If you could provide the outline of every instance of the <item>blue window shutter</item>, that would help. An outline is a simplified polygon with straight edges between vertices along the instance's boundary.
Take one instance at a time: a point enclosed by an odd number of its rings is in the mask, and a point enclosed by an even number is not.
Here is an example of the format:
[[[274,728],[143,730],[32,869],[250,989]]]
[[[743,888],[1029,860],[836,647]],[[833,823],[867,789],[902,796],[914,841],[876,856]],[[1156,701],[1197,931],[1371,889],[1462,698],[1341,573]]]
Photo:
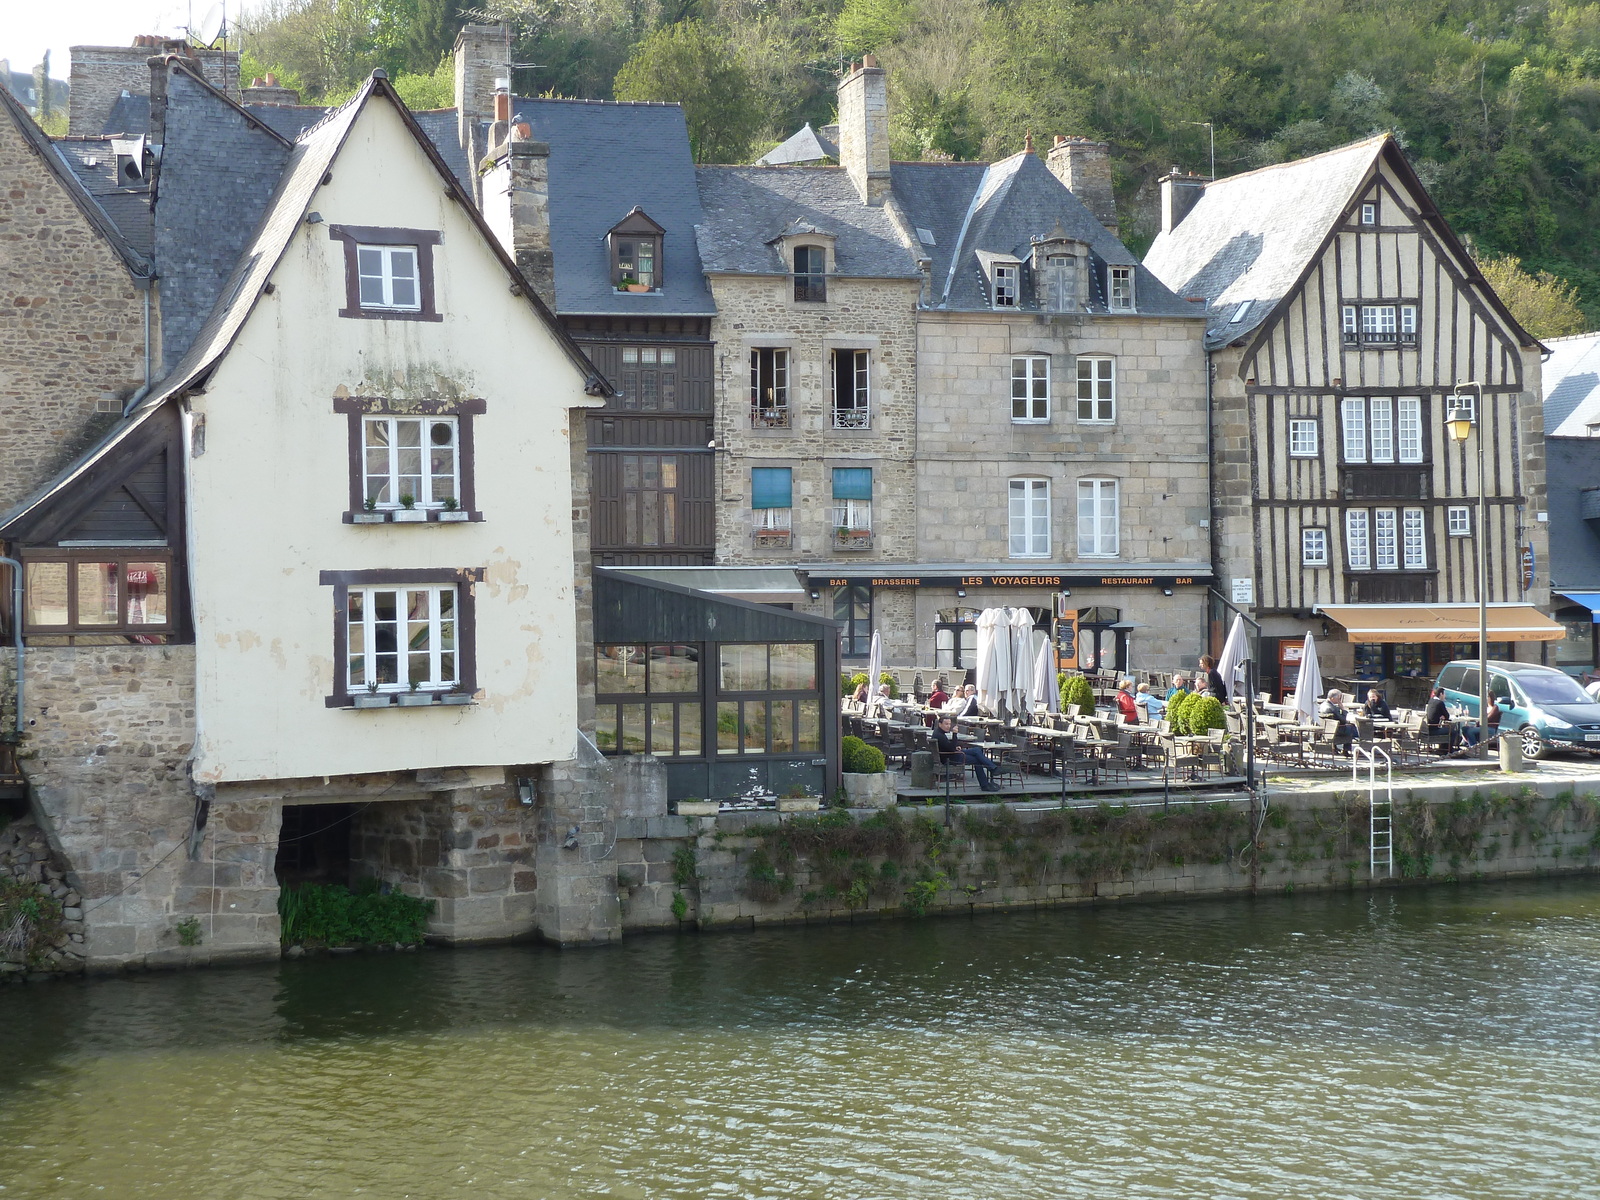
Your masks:
[[[792,470],[788,468],[753,468],[751,473],[752,481],[752,507],[756,509],[787,508],[792,506]]]
[[[872,497],[872,470],[868,468],[835,468],[832,473],[833,483],[833,497],[837,499],[870,501]]]

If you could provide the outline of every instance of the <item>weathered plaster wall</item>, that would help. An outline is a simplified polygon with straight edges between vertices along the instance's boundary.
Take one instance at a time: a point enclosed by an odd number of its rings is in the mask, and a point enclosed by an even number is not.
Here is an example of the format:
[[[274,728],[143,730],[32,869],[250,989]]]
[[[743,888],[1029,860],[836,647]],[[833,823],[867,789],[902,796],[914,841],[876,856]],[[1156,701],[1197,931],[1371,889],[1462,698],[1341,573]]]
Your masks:
[[[909,561],[916,551],[915,476],[917,386],[916,367],[916,281],[829,278],[826,304],[794,302],[790,277],[715,276],[711,284],[718,311],[711,334],[717,343],[716,400],[720,479],[716,561],[729,563],[838,562],[843,566],[882,561]],[[791,467],[794,484],[793,538],[788,549],[756,549],[752,537],[751,467]],[[870,549],[835,551],[831,468],[837,467],[870,467],[873,471],[873,542]],[[750,350],[761,347],[787,347],[790,357],[790,428],[752,428],[750,416]],[[871,425],[869,429],[834,429],[831,424],[830,351],[836,348],[869,349]]]
[[[925,912],[959,914],[1000,908],[1370,886],[1365,793],[1330,790],[1273,798],[1255,839],[1247,803],[1124,809],[1106,807],[1062,810],[1049,801],[1025,805],[958,805],[946,827],[942,807],[894,811],[886,817],[784,819],[768,813],[626,821],[620,826],[618,882],[625,930],[678,927],[685,922],[713,928]],[[1445,785],[1396,793],[1396,881],[1402,882],[1485,879],[1594,870],[1600,865],[1600,794],[1573,795],[1570,784],[1503,784],[1474,789]],[[672,907],[679,896],[683,922]]]
[[[0,311],[0,491],[1,512],[45,482],[108,427],[143,378],[143,300],[121,258],[95,232],[69,194],[9,121],[0,120]],[[113,412],[96,411],[102,395]]]

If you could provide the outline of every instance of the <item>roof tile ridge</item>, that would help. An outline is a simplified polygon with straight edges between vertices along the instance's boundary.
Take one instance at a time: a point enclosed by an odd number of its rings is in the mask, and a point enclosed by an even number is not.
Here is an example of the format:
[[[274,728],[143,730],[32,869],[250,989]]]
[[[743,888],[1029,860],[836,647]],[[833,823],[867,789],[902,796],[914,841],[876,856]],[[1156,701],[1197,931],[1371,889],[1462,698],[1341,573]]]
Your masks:
[[[1206,190],[1221,184],[1228,184],[1270,172],[1299,168],[1322,159],[1351,152],[1360,147],[1371,145],[1374,158],[1386,141],[1393,136],[1386,132],[1311,155],[1279,163],[1269,164],[1244,172],[1218,178],[1206,182]]]
[[[165,61],[169,67],[178,67],[187,76],[230,108],[246,118],[248,122],[285,146],[292,146],[294,142],[279,133],[240,103],[205,79],[202,73],[195,69],[183,55],[170,53],[157,56]]]

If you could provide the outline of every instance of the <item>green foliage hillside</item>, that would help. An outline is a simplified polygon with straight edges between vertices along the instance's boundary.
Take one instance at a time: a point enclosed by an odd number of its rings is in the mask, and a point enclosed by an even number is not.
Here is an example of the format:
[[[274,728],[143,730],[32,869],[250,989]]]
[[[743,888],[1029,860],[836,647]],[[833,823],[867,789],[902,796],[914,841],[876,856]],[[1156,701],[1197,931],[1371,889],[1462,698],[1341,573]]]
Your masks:
[[[431,77],[467,10],[514,25],[516,48],[518,92],[605,98],[618,94],[682,101],[696,117],[696,147],[703,158],[750,159],[805,121],[830,121],[833,83],[844,59],[875,51],[891,74],[896,156],[997,157],[1020,150],[1025,134],[1081,133],[1112,141],[1127,238],[1141,252],[1154,233],[1155,179],[1173,163],[1208,172],[1213,131],[1217,173],[1226,174],[1319,151],[1378,130],[1394,130],[1451,222],[1483,257],[1516,257],[1546,308],[1553,288],[1571,284],[1591,328],[1600,321],[1600,2],[1494,0],[487,0],[476,8],[453,0],[273,0],[249,17],[245,45],[254,62],[300,81],[312,96],[344,94],[376,64],[399,76]]]

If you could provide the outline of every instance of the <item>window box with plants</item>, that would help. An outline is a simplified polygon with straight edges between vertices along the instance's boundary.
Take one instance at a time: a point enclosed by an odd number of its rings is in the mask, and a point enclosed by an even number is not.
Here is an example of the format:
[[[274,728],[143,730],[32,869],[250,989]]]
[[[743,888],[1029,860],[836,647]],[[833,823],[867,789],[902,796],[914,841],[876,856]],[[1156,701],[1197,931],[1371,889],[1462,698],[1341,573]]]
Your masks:
[[[410,686],[410,691],[396,693],[398,704],[403,707],[424,706],[433,704],[437,694],[433,691],[424,691],[420,690],[419,684],[414,682]]]
[[[842,779],[848,807],[882,809],[892,807],[897,799],[894,776],[887,771],[886,759],[882,751],[853,736],[842,739],[841,746]]]
[[[834,530],[834,548],[842,550],[862,550],[871,549],[873,544],[873,536],[870,530],[856,529],[840,526]]]
[[[377,683],[369,684],[367,691],[357,693],[352,696],[353,707],[357,709],[386,708],[391,706],[393,699],[393,693],[379,691]]]
[[[634,276],[625,274],[619,280],[618,290],[630,293],[648,293],[654,289],[648,284],[640,283]]]
[[[708,800],[685,798],[676,802],[676,814],[683,817],[697,817],[716,816],[720,809],[720,803],[715,800]]]
[[[391,518],[395,523],[427,522],[427,510],[417,508],[415,497],[408,493],[399,497],[400,508],[390,511]]]
[[[754,535],[754,546],[759,549],[786,549],[790,547],[791,535],[790,530],[766,529],[758,529]]]

